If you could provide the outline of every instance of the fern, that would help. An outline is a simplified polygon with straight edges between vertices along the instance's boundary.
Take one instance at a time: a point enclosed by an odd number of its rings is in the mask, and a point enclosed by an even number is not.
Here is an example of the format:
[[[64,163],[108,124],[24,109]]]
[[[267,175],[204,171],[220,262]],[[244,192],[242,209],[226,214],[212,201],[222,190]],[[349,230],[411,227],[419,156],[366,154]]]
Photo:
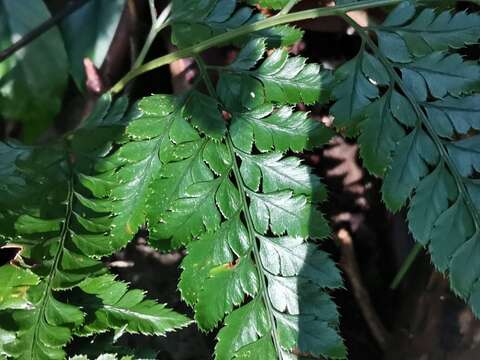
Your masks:
[[[338,126],[353,134],[359,133],[360,153],[368,170],[377,175],[385,176],[382,192],[385,203],[392,211],[397,211],[410,199],[410,209],[408,213],[409,228],[416,240],[430,251],[434,265],[441,271],[448,273],[452,289],[469,303],[476,314],[480,314],[480,305],[478,301],[478,281],[480,273],[476,263],[480,215],[476,175],[479,169],[478,154],[480,141],[476,131],[479,127],[477,121],[480,99],[474,92],[479,90],[480,68],[477,62],[466,61],[454,50],[476,42],[480,36],[480,18],[478,14],[441,12],[425,9],[418,13],[412,4],[405,2],[398,6],[381,25],[372,28],[378,36],[378,46],[367,36],[366,31],[355,25],[364,42],[357,56],[336,72],[337,84],[332,92],[338,100],[332,109]],[[346,78],[347,71],[353,71],[353,76]],[[367,48],[373,51],[373,55],[367,52]],[[379,87],[386,87],[384,93]]]
[[[256,98],[265,103],[253,110],[245,102],[242,110],[239,106],[227,107],[233,100],[220,91],[215,92],[200,60],[199,64],[211,95],[219,97],[232,118],[226,134],[225,146],[216,156],[230,158],[228,167],[218,173],[222,179],[226,174],[234,180],[226,197],[230,206],[221,211],[225,219],[216,233],[207,233],[188,246],[188,254],[182,265],[184,269],[179,285],[184,299],[196,309],[195,319],[202,329],[211,330],[226,315],[224,328],[219,332],[216,359],[249,358],[261,353],[265,359],[289,357],[288,353],[294,350],[315,355],[339,358],[345,356],[345,349],[335,330],[338,317],[334,304],[322,290],[341,286],[341,279],[337,270],[326,254],[306,242],[308,238],[319,239],[327,237],[329,230],[316,206],[325,193],[319,180],[295,159],[284,156],[280,150],[285,148],[280,139],[289,125],[293,125],[271,101],[298,102],[301,96],[314,101],[320,99],[319,86],[323,79],[318,67],[311,66],[304,69],[304,60],[300,58],[288,58],[286,53],[277,51],[264,61],[256,73],[263,86],[243,87],[245,93],[264,93]],[[243,124],[246,117],[257,120],[255,137]],[[305,145],[309,142],[308,135],[301,131],[302,122],[297,122],[297,134]],[[241,84],[249,84],[250,73],[239,74]],[[290,64],[295,64],[296,71],[286,73],[283,69],[288,68]],[[326,312],[320,311],[324,305],[332,310],[326,318]],[[254,149],[257,141],[264,144],[255,147],[264,154],[255,154]],[[238,55],[241,60],[247,56],[245,50]],[[276,118],[278,129],[272,126],[272,118]],[[218,208],[222,210],[222,202],[218,199]],[[269,130],[260,135],[262,127]],[[320,141],[309,145],[318,147]],[[274,145],[280,141],[280,149]]]
[[[237,8],[237,0],[208,0],[195,2],[179,0],[174,0],[172,11],[174,15],[172,19],[172,39],[175,44],[184,47],[195,44],[201,41],[244,25],[252,24],[265,18],[259,13],[255,13],[251,7],[245,6]],[[279,26],[274,28],[264,30],[254,33],[249,34],[246,38],[259,37],[266,38],[273,45],[289,46],[301,39],[303,32],[293,27],[287,26]],[[277,9],[280,4],[263,4],[266,5],[274,5]],[[236,41],[242,41],[237,38]]]
[[[217,91],[221,100],[232,110],[244,108],[251,109],[255,108],[266,102],[277,102],[283,104],[292,104],[301,103],[310,104],[328,99],[329,95],[325,90],[330,80],[329,72],[319,72],[319,66],[315,64],[306,64],[304,58],[300,57],[289,58],[286,50],[277,50],[255,70],[249,70],[262,52],[265,46],[263,38],[248,43],[237,60],[225,69],[225,73],[221,73]]]
[[[23,247],[22,259],[32,266],[31,271],[6,265],[0,273],[2,282],[7,284],[0,307],[5,316],[11,316],[15,325],[10,329],[5,329],[16,335],[3,347],[3,351],[10,356],[23,359],[29,358],[36,359],[65,358],[63,347],[71,340],[73,335],[84,335],[124,328],[127,332],[151,334],[162,334],[187,324],[188,319],[149,300],[143,300],[142,292],[134,291],[126,292],[126,285],[115,281],[106,275],[107,269],[98,259],[113,252],[126,243],[120,244],[107,234],[111,225],[106,206],[99,206],[99,202],[89,197],[87,189],[97,192],[100,185],[88,175],[96,158],[107,152],[112,143],[105,142],[113,132],[121,130],[120,123],[126,102],[118,100],[106,115],[111,102],[107,98],[102,100],[85,127],[70,135],[66,141],[47,148],[22,147],[15,144],[2,144],[2,148],[9,156],[10,165],[3,170],[1,183],[13,197],[2,199],[2,212],[15,219],[13,242]],[[22,185],[27,191],[13,192]],[[86,302],[77,304],[77,298]],[[97,213],[98,208],[105,213]]]
[[[145,50],[131,72],[111,90],[115,92],[136,75],[185,56],[194,56],[201,77],[186,94],[149,96],[130,107],[124,97],[112,102],[111,95],[101,96],[92,114],[80,127],[47,146],[26,146],[13,141],[0,143],[0,243],[21,246],[22,252],[13,263],[0,267],[0,319],[0,357],[31,359],[66,358],[65,346],[75,337],[97,336],[87,350],[71,359],[130,359],[136,355],[113,344],[124,332],[159,336],[189,324],[190,320],[133,290],[110,274],[101,259],[123,248],[144,225],[149,231],[149,244],[163,252],[186,247],[179,287],[183,299],[193,308],[197,325],[204,331],[218,329],[215,359],[291,359],[301,357],[346,358],[347,351],[339,334],[339,313],[328,291],[342,287],[342,278],[334,263],[316,243],[329,237],[330,229],[319,208],[328,196],[320,178],[294,154],[314,149],[326,143],[335,132],[293,107],[299,103],[310,105],[335,99],[331,111],[337,131],[357,137],[365,166],[372,174],[383,177],[383,200],[393,212],[409,203],[408,224],[416,240],[430,251],[435,267],[449,275],[452,288],[480,317],[480,273],[475,259],[479,255],[480,219],[479,144],[480,68],[477,62],[464,60],[457,50],[477,42],[480,37],[480,15],[466,12],[451,13],[417,8],[407,0],[394,9],[382,24],[361,28],[345,15],[348,10],[395,4],[400,0],[337,0],[337,6],[287,14],[296,2],[284,0],[213,0],[187,1],[173,0],[171,17],[161,27],[171,24],[173,41],[181,50],[141,66]],[[328,15],[342,15],[362,37],[359,54],[332,73],[283,48],[301,39],[302,32],[287,23]],[[228,66],[208,66],[199,53],[214,45],[240,45],[238,57]],[[248,4],[263,6],[279,13],[267,19]],[[216,71],[216,84],[209,76]]]
[[[99,176],[108,183],[115,184],[111,192],[118,214],[113,221],[116,229],[126,225],[130,236],[146,221],[150,231],[150,243],[157,248],[166,249],[187,245],[188,254],[182,264],[183,272],[179,286],[185,301],[194,307],[197,324],[204,330],[211,331],[224,319],[226,326],[219,332],[216,359],[228,359],[262,353],[265,359],[284,358],[293,350],[336,358],[345,357],[345,350],[341,339],[336,333],[338,315],[334,304],[323,290],[340,287],[342,282],[338,270],[326,254],[307,242],[307,238],[322,239],[329,235],[328,225],[316,207],[327,195],[319,179],[297,159],[283,155],[286,150],[303,151],[320,145],[329,139],[331,132],[322,125],[308,119],[305,113],[296,112],[282,104],[302,101],[312,103],[325,98],[322,83],[330,77],[316,65],[307,65],[302,57],[288,57],[287,52],[278,50],[260,64],[257,70],[251,70],[265,53],[265,39],[254,39],[246,45],[232,65],[222,70],[216,92],[206,78],[211,91],[208,96],[195,89],[180,97],[157,95],[142,100],[138,106],[139,114],[133,117],[126,130],[128,140],[110,157],[105,160],[107,170]],[[222,76],[235,76],[241,86],[225,89],[234,81],[226,80]],[[230,114],[231,120],[226,124],[219,109]],[[115,164],[115,171],[109,168],[108,164]],[[303,327],[307,336],[299,335]],[[246,99],[238,104],[233,99]]]

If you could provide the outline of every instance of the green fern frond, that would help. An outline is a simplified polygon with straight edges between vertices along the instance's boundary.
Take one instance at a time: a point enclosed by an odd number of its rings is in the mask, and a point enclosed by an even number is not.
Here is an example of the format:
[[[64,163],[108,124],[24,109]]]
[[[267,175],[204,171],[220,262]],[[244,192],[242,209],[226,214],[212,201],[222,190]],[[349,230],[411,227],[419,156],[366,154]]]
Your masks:
[[[258,108],[261,104],[275,102],[282,104],[295,104],[300,103],[311,104],[329,99],[328,86],[330,79],[330,74],[325,71],[320,71],[320,67],[315,64],[306,64],[306,59],[301,57],[289,57],[286,50],[275,50],[256,70],[251,70],[258,58],[258,52],[251,52],[251,46],[261,50],[264,46],[262,39],[248,43],[239,55],[239,59],[224,69],[220,74],[220,79],[217,86],[217,90],[220,100],[228,107],[230,111],[237,110]]]
[[[202,41],[225,32],[238,28],[243,25],[252,24],[265,18],[262,14],[255,12],[253,8],[246,6],[238,6],[237,0],[204,0],[196,2],[192,2],[181,0],[174,0],[172,8],[172,39],[174,43],[180,47],[185,47],[196,44]],[[270,44],[277,46],[286,46],[291,45],[300,40],[303,34],[301,30],[295,28],[287,25],[283,25],[249,34],[243,41],[253,38],[266,38]]]
[[[145,300],[143,291],[137,290],[128,290],[127,284],[115,280],[113,275],[104,275],[98,277],[85,279],[79,286],[83,293],[89,296],[79,295],[73,302],[88,313],[94,315],[90,320],[86,322],[75,332],[83,336],[103,332],[112,329],[116,330],[120,329],[129,333],[140,333],[146,335],[165,335],[166,333],[185,326],[189,324],[189,320],[184,316],[175,312],[152,300]],[[92,300],[100,299],[101,303]]]
[[[404,55],[399,57],[409,59],[415,57],[420,57],[425,56],[433,52],[444,51],[451,49],[458,49],[470,44],[474,44],[478,41],[479,23],[478,14],[463,11],[454,13],[446,11],[439,14],[433,9],[429,8],[422,10],[418,15],[414,7],[406,3],[390,13],[382,25],[377,28],[377,33],[379,37],[379,46],[381,50],[384,45],[391,47],[394,45],[399,45],[398,52]]]
[[[194,90],[180,97],[157,95],[142,100],[138,107],[139,111],[126,128],[127,139],[113,155],[100,165],[105,171],[99,178],[118,185],[112,188],[116,228],[129,225],[132,235],[142,223],[147,223],[150,234],[150,243],[161,250],[187,245],[188,254],[182,264],[183,271],[179,286],[183,297],[195,310],[195,320],[202,330],[211,331],[222,321],[227,325],[219,331],[216,359],[251,358],[262,352],[266,359],[290,358],[295,351],[342,359],[346,353],[342,340],[337,333],[338,315],[336,308],[325,290],[342,287],[341,277],[333,262],[308,239],[323,239],[329,235],[329,227],[317,205],[326,198],[326,191],[319,179],[299,159],[283,154],[289,150],[300,151],[317,147],[327,142],[333,132],[320,123],[307,118],[307,114],[294,111],[282,104],[303,101],[311,103],[327,98],[322,84],[330,76],[316,65],[306,64],[302,57],[289,57],[286,51],[280,50],[274,52],[252,71],[265,52],[265,39],[254,39],[248,43],[230,67],[218,69],[222,78],[225,74],[242,78],[241,91],[252,99],[257,94],[256,100],[238,103],[237,88],[224,91],[221,78],[216,91],[207,79],[203,61],[198,60],[210,91],[209,96]],[[125,221],[125,216],[137,220],[133,222]]]
[[[0,318],[0,357],[27,359],[66,358],[65,346],[75,337],[96,337],[90,349],[71,359],[129,359],[135,356],[113,343],[124,333],[159,335],[187,326],[191,320],[150,299],[109,274],[101,259],[123,248],[143,226],[147,226],[150,244],[163,251],[186,247],[179,287],[183,299],[193,308],[196,322],[203,332],[219,328],[215,350],[216,360],[245,359],[288,360],[304,356],[343,359],[347,352],[339,333],[339,313],[328,291],[342,287],[342,278],[332,259],[315,243],[329,237],[330,228],[319,207],[328,194],[320,178],[294,154],[326,144],[334,131],[292,107],[336,100],[331,110],[336,128],[348,136],[357,136],[364,165],[372,174],[383,177],[383,201],[394,212],[409,204],[408,223],[415,240],[428,249],[435,267],[449,276],[452,288],[480,317],[480,182],[480,122],[480,65],[463,58],[457,50],[478,42],[480,35],[480,16],[475,13],[420,9],[407,0],[393,10],[382,24],[363,28],[344,15],[363,40],[358,54],[332,74],[300,56],[292,56],[282,47],[300,40],[303,31],[287,26],[265,27],[363,8],[362,0],[336,0],[342,8],[312,9],[288,15],[294,0],[173,0],[171,15],[160,27],[172,26],[172,40],[181,50],[138,67],[159,29],[154,27],[134,69],[111,91],[118,92],[129,78],[184,56],[193,56],[208,93],[195,81],[192,90],[178,96],[156,95],[142,99],[130,109],[125,97],[113,102],[109,94],[100,98],[91,116],[77,129],[48,146],[25,146],[14,142],[0,143],[0,245],[20,246],[22,251],[12,263],[0,267]],[[234,61],[228,66],[207,66],[199,52],[218,44],[234,44],[242,47]],[[250,4],[281,11],[269,21]],[[392,4],[399,1],[368,1],[367,7]],[[209,70],[219,74],[215,85],[209,77]]]
[[[192,103],[200,100],[191,98],[198,97],[199,93],[194,92],[188,96],[177,98],[170,96],[155,96],[142,100],[139,104],[139,114],[131,120],[126,130],[127,140],[119,150],[97,167],[107,171],[99,177],[112,187],[109,191],[114,215],[112,237],[119,239],[130,239],[144,223],[148,223],[152,229],[151,242],[157,246],[157,240],[172,240],[172,247],[179,247],[204,230],[204,222],[208,230],[214,230],[220,221],[220,213],[208,214],[200,210],[205,201],[212,201],[212,190],[198,188],[197,201],[183,201],[183,208],[174,211],[183,211],[183,220],[168,221],[169,214],[174,205],[182,207],[176,200],[184,197],[195,183],[201,182],[215,187],[213,172],[204,161],[205,153],[215,144],[208,138],[204,138],[189,124],[188,120],[195,124],[205,123],[212,118],[214,114],[192,109]],[[223,121],[217,108],[217,121]],[[206,116],[207,120],[197,119]]]
[[[233,211],[229,202],[238,200],[232,191],[233,185],[228,178],[232,165],[225,144],[220,143],[227,129],[217,100],[194,90],[180,97],[160,95],[143,99],[138,106],[138,112],[130,120],[125,135],[129,138],[115,153],[98,164],[97,169],[104,171],[99,177],[105,184],[115,218],[113,220],[113,238],[130,239],[144,223],[148,223],[150,234],[150,243],[160,249],[176,248],[207,231],[215,231],[220,225],[222,215]],[[309,149],[328,140],[332,132],[319,123],[309,121],[305,113],[294,112],[288,107],[279,107],[267,102],[268,97],[258,96],[262,100],[253,111],[244,111],[237,106],[233,109],[225,107],[237,120],[230,125],[231,137],[234,144],[247,153],[251,151],[254,142],[261,151],[268,151],[275,147],[278,151]],[[269,69],[268,81],[260,87],[282,94],[280,98],[290,97],[288,102],[295,103],[298,99],[298,91],[311,102],[324,97],[319,87],[326,75],[321,72],[318,66],[306,65],[304,58],[288,58],[286,52],[278,51],[263,63],[257,73],[263,73],[262,68]],[[262,57],[264,50],[264,40],[253,40],[244,48],[232,69],[242,68],[240,62],[251,68]],[[301,64],[300,68],[286,80],[282,71],[296,64]],[[224,94],[218,89],[220,102],[231,103],[236,94]],[[309,212],[308,206],[304,206],[304,211]],[[227,95],[230,101],[222,101]],[[250,73],[241,76],[250,77]],[[219,209],[214,205],[217,201]]]
[[[121,121],[127,104],[122,100],[111,106],[109,97],[101,101],[91,118],[86,120],[86,126],[67,136],[66,140],[48,148],[24,147],[3,143],[1,147],[8,156],[9,164],[2,171],[0,180],[7,193],[14,193],[19,185],[31,189],[15,199],[14,205],[8,197],[2,199],[0,211],[14,221],[14,236],[9,236],[9,241],[23,248],[21,255],[22,261],[31,265],[31,270],[4,266],[1,273],[7,293],[1,295],[0,308],[5,316],[11,316],[15,325],[12,331],[15,339],[3,345],[3,351],[12,357],[23,359],[55,359],[66,357],[63,348],[82,327],[90,326],[90,333],[104,331],[125,326],[127,331],[158,334],[189,324],[189,320],[182,315],[176,314],[151,301],[143,301],[143,293],[135,291],[126,292],[126,284],[119,285],[106,275],[107,269],[98,259],[115,251],[118,245],[108,233],[111,226],[108,212],[97,214],[97,201],[81,183],[85,184],[94,192],[98,191],[95,179],[90,177],[94,161],[108,153],[112,146],[112,136],[122,130]],[[86,298],[86,294],[95,294],[87,298],[94,308],[76,305],[75,294],[79,287]],[[95,290],[102,286],[110,291],[116,287],[118,299],[114,301]],[[92,329],[91,323],[92,319],[96,326]],[[102,112],[100,107],[107,107]],[[94,299],[102,299],[101,303]]]
[[[315,205],[326,195],[318,178],[295,158],[287,157],[273,149],[286,150],[290,147],[282,139],[285,129],[297,127],[298,148],[319,146],[328,136],[328,131],[312,142],[308,133],[300,131],[309,120],[297,115],[298,122],[290,121],[291,111],[280,109],[286,116],[270,115],[275,106],[267,102],[252,110],[227,107],[233,100],[223,93],[220,97],[225,110],[232,114],[226,137],[224,150],[230,157],[228,173],[233,180],[230,196],[236,201],[226,201],[232,205],[229,213],[222,212],[225,217],[218,231],[207,233],[188,246],[188,254],[181,266],[184,270],[179,286],[186,301],[194,307],[196,321],[203,330],[211,330],[223,319],[225,324],[217,336],[216,359],[250,358],[263,354],[265,359],[288,358],[293,350],[333,358],[345,357],[345,350],[341,339],[336,332],[338,317],[335,306],[324,290],[339,287],[342,283],[338,271],[326,254],[307,242],[308,238],[321,239],[329,235],[329,227]],[[274,87],[281,96],[267,99],[293,103],[299,101],[298,92],[289,91],[290,82],[277,81],[263,85]],[[288,63],[285,52],[275,52],[263,62],[258,71],[272,67],[271,74],[281,73],[281,67]],[[244,131],[245,118],[256,112],[259,116],[252,118],[255,128],[255,143],[251,130]],[[309,88],[310,76],[299,76],[296,80],[296,89]],[[289,60],[301,65],[295,73],[289,73],[292,79],[302,71],[304,60]],[[322,75],[317,68],[311,72],[319,83]],[[256,156],[253,144],[265,144],[257,148],[265,153]],[[322,306],[327,306],[331,311],[326,319]],[[311,339],[303,334],[303,330],[313,335]],[[203,73],[208,85],[210,80]],[[317,92],[315,99],[322,97]],[[257,59],[258,53],[252,52]],[[224,156],[220,151],[217,156]]]
[[[480,37],[480,15],[473,13],[436,12],[428,8],[418,13],[412,4],[405,2],[392,11],[383,24],[369,28],[378,35],[378,46],[369,38],[366,31],[350,21],[361,36],[363,43],[358,55],[339,69],[336,75],[337,84],[333,92],[337,100],[332,109],[336,124],[351,134],[359,133],[360,153],[368,170],[374,174],[385,177],[382,189],[384,201],[391,210],[397,211],[409,201],[410,207],[408,214],[409,228],[416,240],[429,250],[434,264],[439,270],[448,273],[452,289],[469,303],[476,314],[480,314],[479,292],[480,267],[477,260],[478,236],[480,229],[480,211],[476,175],[480,167],[479,158],[480,138],[477,134],[480,96],[473,93],[479,90],[480,68],[477,62],[465,61],[459,54],[448,52],[476,42]],[[373,68],[368,63],[372,56],[366,49],[372,50],[378,64]],[[345,73],[353,70],[353,76],[346,78]],[[379,86],[386,87],[386,91],[381,91]]]

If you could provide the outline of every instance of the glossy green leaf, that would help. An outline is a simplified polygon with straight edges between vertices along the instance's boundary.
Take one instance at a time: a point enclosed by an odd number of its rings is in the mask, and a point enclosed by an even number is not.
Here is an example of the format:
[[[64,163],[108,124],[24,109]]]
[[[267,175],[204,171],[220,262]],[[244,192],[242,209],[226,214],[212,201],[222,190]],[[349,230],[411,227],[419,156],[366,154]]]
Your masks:
[[[405,133],[401,125],[394,119],[394,115],[391,109],[392,105],[392,93],[389,92],[378,100],[369,105],[365,112],[365,119],[360,125],[362,133],[359,138],[359,142],[361,146],[361,155],[368,170],[372,173],[380,176],[384,174],[391,161],[391,155],[396,146],[398,141],[403,137]]]
[[[383,199],[389,208],[394,211],[398,211],[405,203],[412,191],[419,183],[420,179],[428,173],[428,164],[432,165],[436,165],[439,156],[438,151],[432,141],[423,130],[418,129],[413,131],[406,137],[401,140],[396,150],[391,167],[386,176],[382,190],[383,194]]]
[[[431,174],[423,178],[416,190],[416,195],[413,199],[410,205],[410,209],[408,213],[409,227],[411,232],[416,235],[416,240],[426,246],[429,240],[436,221],[441,214],[449,208],[449,201],[455,200],[457,193],[457,189],[454,181],[442,162]]]
[[[227,67],[235,71],[249,70],[255,66],[258,62],[264,55],[266,49],[265,38],[259,38],[251,41],[246,44],[239,52],[237,56],[233,62]]]
[[[290,107],[281,107],[277,108],[269,104],[260,107],[251,111],[247,111],[240,113],[233,113],[233,120],[230,129],[231,136],[235,146],[245,152],[251,152],[253,144],[260,152],[265,152],[273,150],[281,152],[289,150],[300,152],[304,150],[309,150],[320,146],[328,142],[331,137],[333,132],[321,123],[308,118],[307,114],[302,112],[294,112]]]
[[[363,119],[366,106],[370,104],[372,100],[379,96],[379,92],[376,86],[369,80],[372,75],[368,69],[376,69],[377,74],[373,74],[372,79],[377,81],[382,79],[387,76],[384,74],[383,65],[379,64],[376,67],[368,65],[375,60],[368,53],[361,51],[356,57],[338,68],[335,74],[335,79],[337,84],[331,94],[338,100],[330,110],[335,117],[335,126],[340,129],[346,128],[348,134],[354,134],[357,130],[358,123]]]
[[[480,136],[476,135],[471,137],[457,141],[452,142],[447,145],[448,151],[460,174],[466,178],[472,176],[480,171]]]
[[[217,89],[220,98],[231,110],[239,110],[243,107],[251,109],[257,107],[265,102],[273,102],[294,104],[301,103],[310,104],[327,100],[329,96],[328,85],[331,80],[328,72],[324,71],[316,64],[307,64],[304,57],[290,57],[285,50],[276,50],[267,58],[261,64],[256,70],[245,70],[230,66],[227,74],[221,76]],[[241,99],[240,104],[237,99]]]
[[[128,290],[126,283],[115,281],[114,277],[110,275],[105,275],[100,277],[87,279],[82,282],[78,287],[84,292],[101,300],[100,304],[94,301],[89,301],[92,297],[79,298],[79,302],[85,310],[93,315],[87,320],[79,331],[83,335],[91,334],[105,331],[109,329],[122,329],[129,333],[138,333],[150,335],[163,335],[168,332],[185,326],[189,324],[190,320],[186,317],[167,308],[163,304],[159,304],[152,300],[146,300],[142,291],[136,290]]]
[[[191,118],[191,121],[193,125],[207,135],[217,140],[222,138],[226,130],[225,122],[219,110],[218,104],[214,99],[199,92],[194,92],[188,101],[186,108],[186,115]]]
[[[429,118],[435,119],[436,129],[440,136],[448,138],[453,138],[456,133],[461,134],[467,134],[472,129],[479,130],[480,126],[477,115],[480,111],[480,95],[472,95],[458,98],[456,97],[447,96],[440,100],[425,103],[424,106]]]

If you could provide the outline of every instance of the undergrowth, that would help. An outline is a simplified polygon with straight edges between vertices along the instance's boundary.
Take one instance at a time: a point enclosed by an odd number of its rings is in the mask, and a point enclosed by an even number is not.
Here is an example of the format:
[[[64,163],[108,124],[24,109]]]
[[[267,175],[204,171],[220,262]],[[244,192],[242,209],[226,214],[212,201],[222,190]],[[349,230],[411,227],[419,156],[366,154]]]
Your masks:
[[[434,266],[449,277],[452,290],[469,304],[476,315],[480,315],[480,131],[480,69],[477,61],[466,61],[460,51],[480,38],[479,14],[429,8],[436,3],[392,0],[338,1],[336,6],[290,13],[295,1],[173,0],[170,14],[154,15],[151,40],[168,25],[178,51],[142,65],[150,40],[130,73],[99,99],[93,112],[76,128],[47,145],[27,145],[14,140],[0,143],[0,240],[4,248],[21,248],[21,253],[0,269],[0,357],[24,359],[58,359],[68,357],[64,347],[75,338],[112,333],[113,343],[125,333],[163,335],[194,322],[203,332],[218,329],[215,359],[290,359],[306,356],[340,359],[348,356],[339,329],[339,313],[328,291],[344,286],[338,268],[317,243],[331,237],[330,227],[318,207],[329,198],[320,178],[296,155],[325,145],[335,133],[357,138],[363,163],[370,173],[383,179],[382,198],[392,213],[408,206],[408,226],[415,240],[429,252]],[[149,245],[161,251],[186,248],[179,287],[183,300],[195,310],[193,320],[154,301],[115,278],[101,260],[125,247],[144,225],[149,231]],[[333,72],[289,53],[287,47],[301,39],[303,32],[291,22],[331,15],[341,16],[362,39],[358,54]],[[114,98],[133,77],[184,57],[193,57],[201,74],[187,93],[153,95],[132,103],[125,97]],[[210,66],[199,56],[207,48],[229,44],[241,48],[235,60],[227,66]],[[349,11],[390,5],[386,21],[363,28],[346,15]],[[295,106],[332,103],[333,128],[326,126]],[[143,357],[132,350],[93,342],[89,353],[114,353],[99,358]],[[258,4],[279,12],[270,17],[260,14],[253,5]],[[8,16],[8,10],[0,4],[0,18]],[[0,92],[1,100],[14,95]]]

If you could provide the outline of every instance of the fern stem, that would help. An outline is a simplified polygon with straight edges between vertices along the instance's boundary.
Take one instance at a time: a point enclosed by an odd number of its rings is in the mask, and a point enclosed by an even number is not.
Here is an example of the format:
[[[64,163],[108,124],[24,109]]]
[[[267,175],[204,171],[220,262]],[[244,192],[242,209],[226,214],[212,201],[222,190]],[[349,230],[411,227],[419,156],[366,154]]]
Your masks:
[[[248,202],[246,197],[247,189],[242,177],[236,159],[235,148],[230,136],[227,129],[226,143],[232,163],[232,168],[235,180],[238,186],[242,204],[241,207],[243,210],[245,217],[250,245],[254,256],[254,260],[256,264],[257,273],[260,283],[260,292],[267,310],[271,330],[271,334],[276,351],[279,359],[282,359],[282,352],[278,334],[276,328],[276,324],[274,316],[274,309],[267,294],[267,284],[263,273],[259,267],[263,267],[259,251],[256,245],[256,233],[248,206]],[[195,56],[195,60],[198,64],[200,73],[207,87],[207,89],[211,96],[217,99],[217,95],[215,89],[207,71],[207,67],[203,60],[199,56]]]
[[[60,242],[47,278],[46,287],[42,295],[41,302],[41,306],[35,321],[35,326],[30,351],[31,355],[35,353],[34,347],[38,340],[40,323],[45,316],[45,313],[49,298],[49,294],[51,293],[53,280],[54,278],[63,254],[63,249],[67,238],[69,234],[69,228],[71,219],[73,215],[74,184],[73,174],[71,174],[68,182],[65,218],[60,231]]]
[[[306,10],[275,16],[250,24],[242,26],[234,30],[215,36],[200,43],[155,59],[140,66],[134,68],[129,72],[110,89],[111,93],[116,94],[123,90],[127,83],[142,74],[155,69],[166,65],[180,59],[197,55],[210,48],[227,43],[237,38],[248,34],[254,32],[280,25],[327,16],[340,16],[350,11],[361,10],[378,7],[395,5],[400,3],[405,0],[367,0],[359,2],[332,7],[323,7]]]
[[[213,98],[217,99],[217,95],[215,89],[211,80],[208,74],[207,67],[207,66],[203,60],[199,55],[195,55],[194,58],[199,68],[200,73],[209,93]]]
[[[159,33],[164,29],[170,25],[169,17],[171,12],[172,4],[170,3],[165,8],[158,17],[153,17],[156,15],[151,4],[152,25],[144,45],[134,63],[132,66],[132,69],[138,68],[143,64],[147,54],[154,41]]]
[[[291,10],[300,0],[290,0],[277,15],[278,16],[285,15],[283,14],[288,14]]]
[[[152,24],[156,21],[157,17],[157,12],[155,2],[155,0],[148,0],[149,4],[149,8],[152,22]]]
[[[260,291],[266,307],[271,328],[271,334],[276,351],[279,359],[282,359],[282,352],[274,316],[275,311],[267,293],[267,284],[265,278],[265,276],[260,268],[263,266],[259,251],[256,245],[256,232],[253,224],[252,217],[250,213],[246,196],[247,190],[242,178],[240,172],[237,162],[233,143],[229,134],[226,135],[227,145],[233,164],[233,170],[235,179],[240,191],[243,211],[244,211],[249,239],[253,250],[254,260],[256,264],[257,274],[259,278],[261,289]]]
[[[400,268],[392,282],[390,286],[391,291],[392,290],[396,290],[410,269],[418,255],[423,248],[423,246],[419,243],[415,243],[414,247],[412,249],[402,264]]]
[[[457,187],[471,214],[477,231],[480,231],[480,215],[476,208],[472,199],[466,188],[465,184],[462,177],[439,136],[438,136],[429,120],[425,115],[420,106],[403,82],[388,59],[382,54],[377,46],[364,29],[348,16],[342,14],[342,16],[358,33],[361,37],[368,45],[387,70],[390,76],[400,88],[413,107],[417,116],[425,127],[428,133],[434,142],[441,156],[444,160],[451,173],[455,180]]]

